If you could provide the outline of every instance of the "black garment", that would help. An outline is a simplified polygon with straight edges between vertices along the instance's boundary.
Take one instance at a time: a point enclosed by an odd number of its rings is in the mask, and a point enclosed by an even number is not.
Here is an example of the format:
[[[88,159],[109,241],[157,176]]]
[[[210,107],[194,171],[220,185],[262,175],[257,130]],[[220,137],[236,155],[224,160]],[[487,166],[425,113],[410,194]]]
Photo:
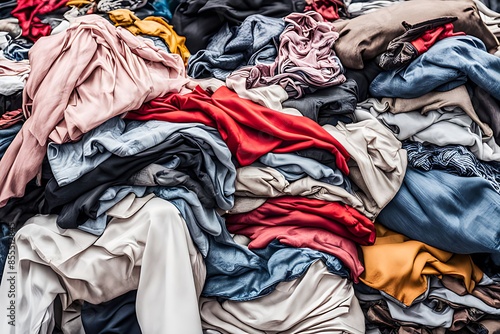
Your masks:
[[[3,19],[8,18],[12,16],[11,13],[13,9],[17,6],[17,0],[6,0],[8,1],[4,1],[0,2],[0,19]]]
[[[11,111],[19,109],[22,107],[22,91],[19,91],[11,95],[6,96],[0,94],[0,116],[7,112],[7,111]]]
[[[336,125],[339,120],[348,123],[353,122],[348,116],[354,112],[358,99],[358,87],[356,81],[349,79],[340,85],[320,89],[315,92],[298,99],[289,99],[283,102],[283,107],[291,107],[297,109],[305,116],[315,121],[321,125],[329,124]]]
[[[473,106],[480,120],[485,123],[489,125],[493,131],[493,136],[496,143],[500,145],[500,105],[499,101],[492,96],[481,88],[476,86],[474,90],[474,93],[471,99]]]
[[[303,12],[306,4],[304,0],[248,0],[244,1],[234,0],[181,0],[173,15],[172,24],[179,35],[186,37],[186,44],[192,55],[201,49],[205,49],[211,36],[218,32],[225,22],[229,22],[232,25],[239,25],[249,16],[255,14],[260,14],[266,16],[279,18],[284,17],[293,12]]]
[[[85,333],[100,334],[140,334],[142,333],[137,320],[135,305],[137,290],[133,290],[109,301],[97,305],[84,302],[81,312],[81,319]],[[151,321],[155,321],[153,318]]]
[[[346,68],[346,72],[345,74],[346,78],[354,80],[357,84],[358,102],[365,101],[368,97],[369,87],[371,83],[375,78],[378,74],[384,71],[378,64],[376,60],[372,60],[370,61],[365,61],[364,69],[360,70],[357,70]]]

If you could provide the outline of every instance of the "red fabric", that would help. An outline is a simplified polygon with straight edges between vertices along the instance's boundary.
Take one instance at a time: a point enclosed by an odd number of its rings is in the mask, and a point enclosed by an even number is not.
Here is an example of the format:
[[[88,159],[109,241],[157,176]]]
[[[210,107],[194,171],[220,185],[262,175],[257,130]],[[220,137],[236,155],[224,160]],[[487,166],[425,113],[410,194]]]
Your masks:
[[[37,41],[41,37],[50,35],[51,29],[49,25],[42,23],[41,16],[51,13],[60,8],[64,7],[68,0],[17,0],[17,7],[10,13],[19,20],[19,24],[22,30],[22,36],[26,37],[33,41]]]
[[[374,243],[375,239],[375,228],[373,222],[365,216],[353,208],[343,203],[335,202],[330,202],[302,197],[289,196],[270,198],[260,207],[247,213],[226,216],[226,223],[229,231],[233,232],[249,226],[295,226],[312,227],[325,230],[331,233],[344,237],[362,245],[370,245]]]
[[[305,6],[304,12],[310,11],[310,10],[318,12],[324,19],[328,21],[332,21],[336,20],[340,18],[339,13],[339,8],[344,8],[344,4],[343,1],[337,0],[312,0],[307,2],[309,3]]]
[[[4,129],[9,128],[16,123],[24,121],[24,116],[21,109],[17,109],[19,110],[8,111],[1,115],[0,118],[0,129]]]
[[[248,237],[253,241],[247,246],[251,249],[265,248],[271,242],[276,239],[282,244],[298,248],[309,248],[333,255],[339,259],[345,266],[349,268],[353,281],[357,283],[361,274],[364,270],[363,266],[359,259],[356,244],[352,241],[346,238],[332,233],[327,230],[309,227],[299,226],[267,226],[245,225],[228,225],[228,230],[232,233],[244,235]]]
[[[448,37],[465,35],[465,32],[458,32],[454,33],[453,30],[454,28],[453,23],[448,23],[444,25],[430,30],[425,31],[423,35],[410,43],[417,49],[419,54],[425,53],[430,47],[440,40]]]
[[[309,148],[317,148],[326,150],[335,155],[337,167],[348,176],[349,171],[347,165],[348,153],[342,145],[317,123],[305,117],[284,114],[259,105],[249,100],[241,98],[234,92],[224,86],[211,95],[198,87],[191,93],[183,95],[179,94],[170,94],[164,97],[155,99],[145,104],[137,111],[128,113],[126,118],[138,120],[149,120],[153,119],[174,122],[199,122],[218,129],[223,139],[241,166],[249,165],[268,152],[287,153]]]

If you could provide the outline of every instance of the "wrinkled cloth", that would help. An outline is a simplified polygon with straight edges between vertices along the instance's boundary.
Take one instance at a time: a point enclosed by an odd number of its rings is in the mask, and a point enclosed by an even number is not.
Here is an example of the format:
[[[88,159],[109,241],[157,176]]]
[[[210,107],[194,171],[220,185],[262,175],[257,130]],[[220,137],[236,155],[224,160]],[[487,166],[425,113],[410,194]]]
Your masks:
[[[390,41],[406,32],[400,22],[404,21],[415,23],[438,17],[449,16],[455,16],[459,18],[454,23],[455,31],[461,31],[481,39],[489,50],[498,47],[498,41],[483,22],[474,3],[470,1],[445,1],[423,0],[421,1],[402,1],[388,7],[377,10],[375,12],[348,20],[338,20],[333,23],[335,29],[341,36],[336,42],[334,46],[335,51],[340,60],[345,67],[355,69],[363,69],[365,61],[373,59],[386,50]]]
[[[339,120],[348,123],[349,117],[355,110],[358,99],[358,86],[355,80],[348,79],[340,85],[323,88],[297,99],[289,99],[283,102],[283,107],[289,107],[297,109],[303,115],[313,120],[321,125],[330,124],[336,126]]]
[[[15,94],[24,89],[31,67],[29,62],[25,60],[21,61],[13,61],[9,60],[2,56],[0,56],[0,94],[8,96]]]
[[[497,100],[485,91],[479,87],[475,87],[473,95],[471,99],[473,106],[476,111],[478,116],[482,122],[484,122],[490,126],[492,130],[494,139],[496,143],[500,145],[500,104],[498,100]]]
[[[352,159],[349,165],[350,171],[349,179],[358,186],[359,190],[355,191],[358,197],[362,199],[366,210],[376,216],[380,211],[397,193],[403,181],[407,164],[407,158],[405,150],[401,148],[401,142],[395,138],[392,132],[375,119],[367,119],[349,124],[340,123],[335,127],[326,124],[322,127],[341,143],[348,151]]]
[[[240,302],[226,301],[220,302],[212,298],[200,298],[200,311],[203,328],[215,330],[219,333],[230,334],[263,333],[341,333],[360,334],[365,333],[365,326],[363,314],[354,293],[352,285],[349,281],[329,272],[322,262],[318,261],[311,265],[303,276],[292,281],[279,283],[274,291],[267,295],[253,301]],[[271,312],[263,312],[263,310],[274,310]]]
[[[284,18],[286,26],[280,37],[280,42],[276,59],[273,64],[259,64],[234,71],[230,76],[240,76],[246,78],[246,88],[258,87],[278,84],[286,90],[290,98],[299,98],[320,88],[341,84],[346,80],[343,67],[332,48],[339,35],[330,22],[325,22],[319,13],[311,11],[306,13],[293,13]]]
[[[259,63],[271,63],[275,60],[277,53],[276,47],[274,41],[278,40],[279,36],[283,31],[285,27],[285,22],[280,18],[267,17],[260,15],[251,15],[244,20],[240,26],[230,26],[227,22],[210,40],[210,42],[205,49],[200,50],[189,59],[187,72],[189,76],[196,78],[214,77],[218,79],[223,80],[235,70],[243,66],[250,65],[255,65]]]
[[[444,170],[449,173],[466,177],[472,177],[476,176],[481,177],[488,181],[493,189],[500,194],[500,163],[496,162],[487,162],[479,160],[465,147],[457,145],[449,145],[443,147],[429,144],[425,145],[418,142],[404,141],[403,148],[407,151],[408,157],[408,165],[412,167],[427,171],[434,169]]]
[[[17,5],[15,9],[13,9],[11,14],[19,20],[19,24],[22,29],[22,36],[26,37],[34,42],[38,40],[39,38],[50,35],[51,29],[50,25],[42,23],[42,21],[40,17],[51,13],[63,7],[65,7],[67,0],[17,0]]]
[[[146,0],[99,0],[97,4],[97,10],[102,13],[107,13],[114,10],[124,9],[127,10],[135,10],[145,6],[148,1]]]
[[[322,16],[324,20],[329,21],[334,21],[340,18],[340,14],[346,15],[345,11],[346,7],[343,1],[339,0],[306,0],[307,5],[306,5],[304,10],[305,12],[310,11],[316,11]]]
[[[111,118],[132,109],[139,108],[144,102],[172,91],[176,92],[183,91],[184,84],[188,83],[182,61],[178,55],[167,54],[121,28],[115,28],[103,18],[96,15],[87,15],[76,19],[70,28],[63,33],[46,37],[42,43],[37,43],[30,51],[30,60],[31,72],[24,91],[23,100],[23,111],[28,118],[25,124],[0,163],[0,207],[11,197],[23,196],[25,186],[38,172],[49,140],[59,143],[77,140],[85,133]],[[59,96],[53,96],[54,92],[60,92]],[[61,77],[62,70],[66,75]]]
[[[1,281],[4,271],[9,272],[10,270],[8,266],[6,265],[10,247],[13,238],[13,234],[8,224],[0,223],[0,281]]]
[[[425,53],[411,62],[406,68],[382,72],[373,80],[370,86],[370,94],[375,97],[394,97],[415,98],[434,90],[441,91],[450,90],[466,83],[469,79],[497,99],[500,99],[500,62],[500,58],[489,54],[485,44],[478,38],[471,36],[456,36],[446,38],[437,42]]]
[[[0,129],[0,161],[8,148],[11,144],[18,132],[21,130],[22,124],[15,124],[7,128]]]
[[[329,202],[301,197],[284,196],[269,199],[261,206],[255,210],[247,213],[231,215],[227,215],[226,222],[229,230],[231,231],[239,227],[244,227],[249,225],[266,226],[303,226],[320,228],[339,235],[363,245],[371,245],[375,240],[375,228],[372,221],[351,207],[342,203],[334,202]]]
[[[427,275],[435,275],[439,277],[446,275],[453,275],[463,281],[470,293],[481,280],[483,273],[473,262],[469,255],[453,254],[411,239],[403,235],[389,230],[377,223],[377,236],[374,246],[361,246],[365,270],[359,279],[365,284],[375,289],[383,291],[409,307],[416,298],[425,293],[428,287]]]
[[[500,227],[495,223],[500,217],[500,195],[493,189],[488,181],[479,177],[462,177],[438,170],[423,171],[408,167],[402,186],[394,198],[382,211],[378,217],[378,221],[385,226],[410,238],[441,249],[445,251],[462,254],[481,253],[491,253],[492,257],[496,264],[500,264]]]
[[[0,113],[0,129],[5,129],[9,128],[18,123],[24,122],[24,116],[21,109],[17,109],[15,110],[7,111],[4,113]],[[6,107],[6,109],[11,109],[8,107]],[[9,105],[8,101],[6,104]],[[1,97],[0,100],[1,102]]]
[[[8,96],[0,95],[0,129],[5,128],[17,123],[25,120],[21,107],[22,107],[22,91],[18,92]]]
[[[135,35],[147,35],[156,36],[162,38],[168,46],[171,53],[175,53],[180,55],[186,65],[190,56],[190,52],[185,45],[185,37],[179,36],[175,31],[172,25],[169,25],[162,17],[147,17],[142,20],[135,16],[134,13],[126,9],[116,9],[108,12],[110,19],[114,22],[116,26],[122,26]]]
[[[341,145],[337,145],[337,140],[321,128],[317,123],[302,117],[283,114],[258,105],[250,101],[240,98],[226,87],[220,87],[212,95],[198,87],[193,92],[185,95],[177,94],[170,94],[163,98],[158,98],[143,105],[139,110],[127,113],[126,118],[141,120],[148,120],[153,119],[176,122],[198,122],[217,128],[237,162],[243,166],[251,164],[264,154],[269,152],[280,153],[286,153],[308,148],[318,148],[333,154],[335,158],[337,168],[345,174],[349,174],[346,161],[347,153]],[[249,111],[241,114],[240,110]]]
[[[200,50],[205,49],[211,37],[227,22],[232,25],[240,25],[245,19],[251,15],[258,14],[268,17],[282,18],[293,12],[303,12],[305,5],[305,0],[249,0],[245,1],[219,0],[182,0],[177,2],[178,4],[172,18],[172,23],[176,30],[181,35],[186,36],[186,44],[191,52],[195,53]]]
[[[32,42],[22,38],[18,38],[10,41],[8,45],[2,50],[3,54],[6,58],[10,60],[17,61],[28,60],[28,53],[31,48],[34,44]]]
[[[349,17],[353,18],[359,16],[363,15],[368,14],[379,9],[393,5],[400,1],[405,1],[403,0],[376,0],[358,1],[354,1],[344,0],[347,5],[347,10],[349,14]]]

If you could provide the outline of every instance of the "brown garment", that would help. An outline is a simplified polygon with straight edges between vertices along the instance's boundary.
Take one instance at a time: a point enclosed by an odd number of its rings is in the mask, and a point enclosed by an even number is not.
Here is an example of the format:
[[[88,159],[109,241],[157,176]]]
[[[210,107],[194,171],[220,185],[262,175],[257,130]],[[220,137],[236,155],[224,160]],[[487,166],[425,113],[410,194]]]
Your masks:
[[[412,24],[444,16],[455,16],[459,18],[454,23],[455,31],[461,31],[481,39],[489,50],[498,47],[498,41],[481,19],[476,5],[471,1],[447,1],[424,0],[420,1],[406,1],[397,3],[393,5],[353,19],[333,22],[336,29],[341,34],[334,46],[334,50],[344,66],[353,69],[363,69],[365,60],[369,60],[386,51],[390,41],[404,33],[405,29],[401,23],[405,21]]]
[[[360,277],[361,281],[372,288],[383,291],[392,296],[406,305],[411,305],[413,301],[427,290],[427,275],[435,275],[441,278],[445,275],[453,275],[463,280],[468,291],[473,291],[475,283],[480,281],[483,275],[482,271],[475,265],[469,255],[453,254],[428,245],[419,241],[411,240],[405,236],[387,229],[380,224],[376,224],[377,238],[373,246],[361,246],[365,265],[365,271]]]
[[[491,285],[478,285],[472,290],[471,294],[482,301],[486,304],[492,307],[496,308],[500,308],[500,284],[496,283]],[[442,282],[445,287],[450,290],[461,296],[466,295],[468,292],[463,283],[463,282],[456,278],[449,276],[445,276],[442,278]]]
[[[423,114],[425,114],[429,111],[441,109],[447,107],[458,107],[464,111],[470,118],[480,126],[485,137],[491,137],[493,132],[489,125],[482,122],[475,110],[473,106],[466,87],[462,85],[451,90],[442,92],[433,91],[416,98],[383,98],[381,103],[386,103],[390,106],[388,111],[392,113],[397,113],[415,111],[419,111]]]

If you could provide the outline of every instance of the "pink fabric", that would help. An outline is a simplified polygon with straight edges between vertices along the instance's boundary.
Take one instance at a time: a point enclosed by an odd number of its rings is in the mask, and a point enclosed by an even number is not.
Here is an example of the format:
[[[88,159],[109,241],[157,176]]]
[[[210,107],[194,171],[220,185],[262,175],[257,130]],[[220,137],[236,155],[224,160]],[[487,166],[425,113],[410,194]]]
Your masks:
[[[145,102],[170,92],[186,92],[184,86],[188,83],[183,62],[179,55],[170,54],[155,47],[144,39],[136,37],[123,28],[116,28],[103,18],[97,15],[87,15],[76,19],[69,29],[62,33],[41,38],[32,48],[29,54],[31,70],[23,95],[23,112],[28,119],[6,152],[0,163],[0,206],[4,206],[9,198],[23,196],[26,184],[38,174],[46,149],[49,139],[58,143],[78,140],[80,136],[113,117],[138,108]]]
[[[360,274],[365,270],[359,259],[356,244],[352,241],[346,238],[322,229],[310,227],[296,226],[257,226],[253,225],[243,226],[234,226],[228,225],[228,229],[233,233],[244,235],[248,237],[252,240],[248,246],[251,249],[265,248],[271,242],[276,239],[281,243],[292,247],[301,248],[308,248],[324,252],[332,255],[338,258],[345,266],[349,268],[353,281],[358,283]]]

